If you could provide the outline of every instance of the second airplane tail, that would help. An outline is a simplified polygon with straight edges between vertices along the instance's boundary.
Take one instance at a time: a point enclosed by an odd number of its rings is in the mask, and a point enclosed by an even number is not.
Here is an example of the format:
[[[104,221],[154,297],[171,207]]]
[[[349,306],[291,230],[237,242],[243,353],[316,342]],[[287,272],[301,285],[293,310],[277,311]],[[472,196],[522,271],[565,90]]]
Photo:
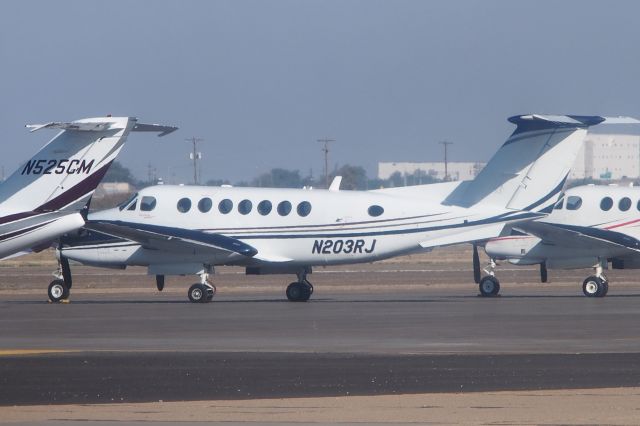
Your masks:
[[[113,161],[123,146],[130,131],[152,131],[161,132],[161,136],[175,130],[175,127],[139,124],[134,117],[102,117],[89,118],[71,122],[55,122],[39,125],[29,125],[32,131],[48,128],[62,130],[54,138],[30,159],[19,167],[9,178],[0,185],[0,200],[3,216],[19,212],[45,212],[61,210],[80,210],[91,196]]]
[[[473,181],[464,182],[447,197],[445,204],[469,207],[479,204],[535,212],[548,212],[560,197],[564,184],[581,148],[589,127],[600,123],[625,124],[640,123],[640,121],[631,118],[619,117],[611,118],[596,116],[555,115],[519,115],[508,119],[518,126],[512,134]]]

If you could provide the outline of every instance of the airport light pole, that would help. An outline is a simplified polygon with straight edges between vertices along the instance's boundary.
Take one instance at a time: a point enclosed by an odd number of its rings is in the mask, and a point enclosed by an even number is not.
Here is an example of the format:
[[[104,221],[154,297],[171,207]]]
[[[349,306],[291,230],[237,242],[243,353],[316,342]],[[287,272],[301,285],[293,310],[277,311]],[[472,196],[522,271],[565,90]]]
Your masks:
[[[449,141],[443,140],[445,141],[438,142],[444,146],[444,154],[445,174],[444,179],[445,181],[449,181],[448,168],[448,146],[453,144],[454,143]]]
[[[199,152],[197,152],[197,143],[205,140],[201,138],[194,137],[190,138],[186,138],[185,141],[192,143],[192,151],[190,154],[190,158],[193,162],[194,184],[198,185],[197,161],[202,158],[202,154]]]
[[[325,184],[325,188],[329,188],[328,164],[329,144],[330,143],[335,141],[334,139],[324,138],[322,139],[317,139],[317,142],[319,142],[324,144],[322,150],[324,153],[324,166]]]

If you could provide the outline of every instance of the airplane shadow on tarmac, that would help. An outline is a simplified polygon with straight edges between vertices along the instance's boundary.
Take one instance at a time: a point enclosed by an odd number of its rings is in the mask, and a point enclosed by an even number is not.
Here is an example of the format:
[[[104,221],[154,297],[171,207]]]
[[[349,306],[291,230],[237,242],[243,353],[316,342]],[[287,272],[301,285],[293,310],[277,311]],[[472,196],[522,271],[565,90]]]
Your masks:
[[[502,295],[485,298],[479,295],[445,295],[433,297],[400,299],[396,298],[388,299],[371,298],[355,299],[325,298],[313,298],[306,302],[291,302],[285,299],[217,299],[205,304],[193,303],[187,300],[146,300],[142,299],[132,300],[120,300],[116,299],[104,300],[72,300],[67,304],[80,305],[88,305],[145,304],[149,305],[166,304],[188,304],[201,305],[263,303],[279,303],[297,305],[324,303],[406,303],[410,304],[423,303],[443,303],[473,299],[477,300],[486,299],[486,303],[493,303],[503,299],[507,300],[512,299],[516,300],[523,299],[583,299],[598,302],[613,298],[618,299],[627,298],[640,299],[640,294],[618,294],[608,295],[604,298],[588,298],[581,294],[569,295]],[[48,301],[30,300],[7,300],[0,303],[20,305],[32,305],[55,304]],[[59,303],[63,306],[68,303]]]

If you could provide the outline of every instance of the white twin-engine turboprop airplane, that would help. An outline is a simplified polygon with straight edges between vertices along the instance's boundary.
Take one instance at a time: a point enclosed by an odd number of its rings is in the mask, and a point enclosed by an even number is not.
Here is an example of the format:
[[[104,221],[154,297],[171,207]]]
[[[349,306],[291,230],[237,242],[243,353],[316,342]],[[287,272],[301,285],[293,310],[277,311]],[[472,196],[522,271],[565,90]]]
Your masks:
[[[473,181],[444,183],[367,191],[340,191],[337,181],[327,190],[244,188],[161,185],[145,188],[120,207],[90,214],[87,223],[88,232],[81,236],[64,238],[59,247],[62,280],[55,280],[52,285],[66,287],[72,282],[67,259],[91,265],[118,268],[134,265],[148,266],[148,274],[156,275],[158,290],[163,288],[165,275],[199,274],[200,282],[189,288],[188,295],[192,302],[211,300],[215,289],[208,281],[214,265],[244,265],[248,274],[293,273],[298,279],[287,287],[286,296],[293,301],[307,301],[314,290],[307,278],[312,266],[368,262],[428,250],[433,247],[487,239],[501,235],[507,225],[544,216],[558,200],[566,178],[589,127],[603,122],[622,123],[637,122],[633,119],[577,116],[524,115],[509,118],[518,127]]]
[[[493,281],[497,280],[494,274],[495,260],[507,260],[514,265],[540,265],[542,282],[547,282],[547,269],[576,269],[594,267],[594,275],[587,277],[583,283],[583,293],[589,297],[604,297],[608,291],[608,280],[603,271],[610,261],[613,269],[640,269],[640,187],[599,186],[588,185],[569,189],[550,215],[542,219],[515,226],[524,233],[493,239],[486,243],[485,250],[492,261],[486,271],[490,274],[481,279]]]
[[[100,181],[123,146],[130,131],[159,131],[163,135],[173,131],[175,127],[139,124],[135,118],[125,117],[103,117],[84,119],[72,122],[55,122],[38,125],[26,125],[34,131],[46,128],[63,130],[30,159],[19,167],[9,178],[0,184],[0,259],[34,249],[45,248],[62,234],[75,230],[83,226],[85,222],[81,212]]]

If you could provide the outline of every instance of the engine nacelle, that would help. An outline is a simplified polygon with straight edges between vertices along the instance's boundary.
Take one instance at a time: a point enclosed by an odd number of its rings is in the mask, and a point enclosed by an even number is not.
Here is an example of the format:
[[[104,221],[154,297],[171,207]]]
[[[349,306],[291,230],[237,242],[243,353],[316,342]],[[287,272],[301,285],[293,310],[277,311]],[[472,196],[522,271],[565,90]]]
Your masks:
[[[511,236],[493,239],[487,242],[485,246],[485,251],[488,256],[494,259],[501,260],[508,260],[514,264],[524,265],[541,263],[544,259],[535,254],[530,253],[542,242],[539,238],[532,236]]]

